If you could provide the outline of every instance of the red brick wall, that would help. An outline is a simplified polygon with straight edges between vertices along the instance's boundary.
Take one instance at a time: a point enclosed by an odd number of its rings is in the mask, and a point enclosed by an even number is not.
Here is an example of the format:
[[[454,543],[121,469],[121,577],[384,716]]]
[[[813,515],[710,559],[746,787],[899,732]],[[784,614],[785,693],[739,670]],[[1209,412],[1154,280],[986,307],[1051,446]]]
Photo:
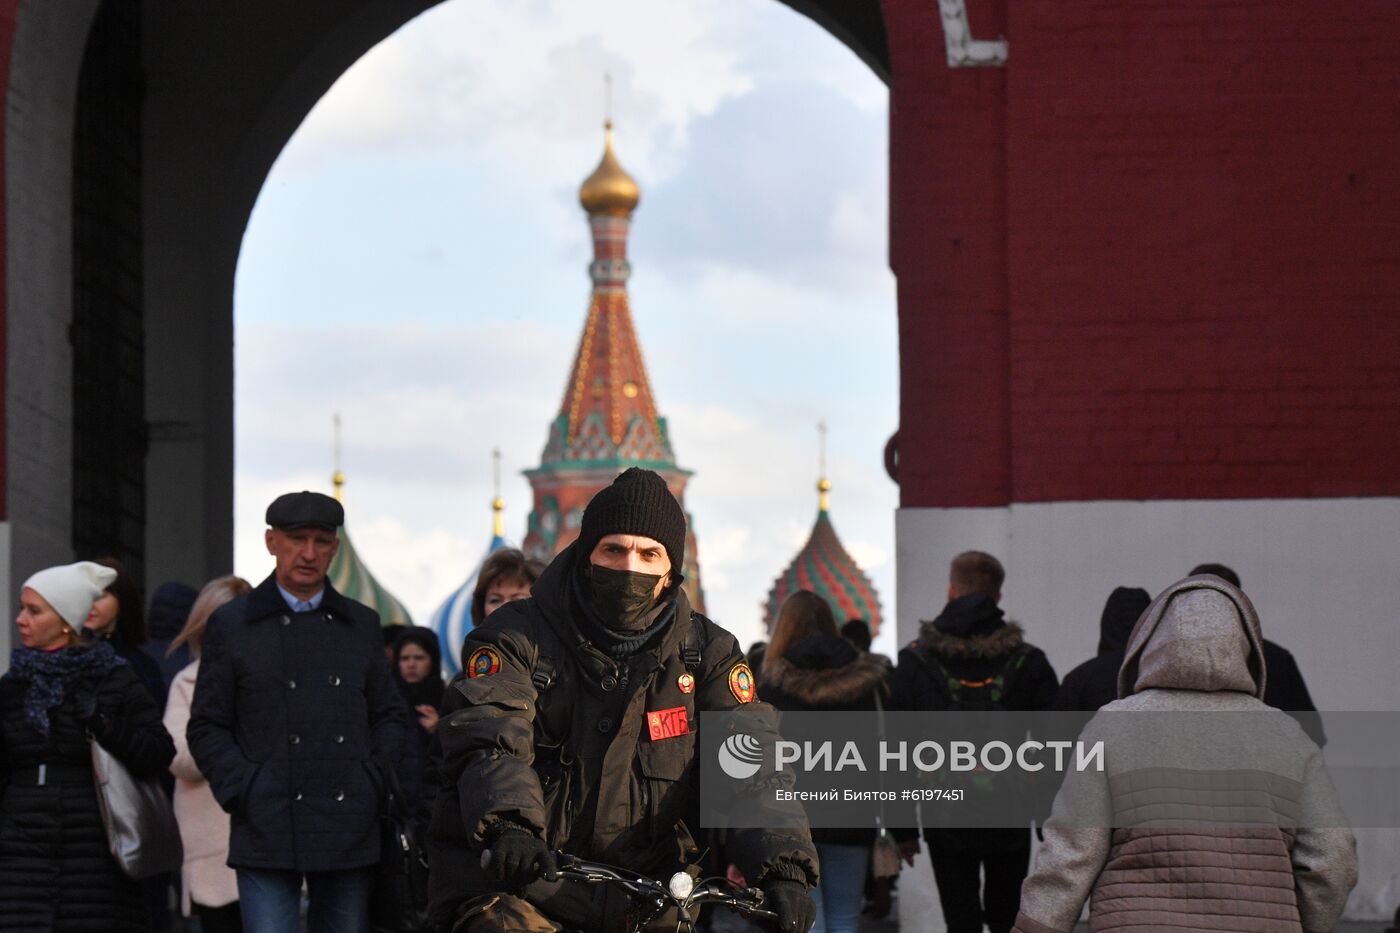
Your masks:
[[[976,36],[1011,40],[1006,70],[947,69],[936,5],[918,0],[885,0],[894,74],[891,120],[891,253],[900,288],[902,378],[901,489],[905,506],[974,506],[1052,500],[1400,495],[1400,3],[1370,0],[1343,5],[1191,0],[1145,4],[967,0]]]
[[[1008,348],[1005,249],[1005,169],[1003,155],[1006,72],[999,70],[949,70],[937,2],[885,0],[893,76],[890,121],[891,176],[890,181],[891,264],[898,280],[901,393],[899,475],[903,505],[926,505],[949,498],[965,504],[1000,504],[1010,496]],[[974,29],[1002,31],[988,15],[974,15]],[[994,4],[982,4],[973,14],[995,13]]]

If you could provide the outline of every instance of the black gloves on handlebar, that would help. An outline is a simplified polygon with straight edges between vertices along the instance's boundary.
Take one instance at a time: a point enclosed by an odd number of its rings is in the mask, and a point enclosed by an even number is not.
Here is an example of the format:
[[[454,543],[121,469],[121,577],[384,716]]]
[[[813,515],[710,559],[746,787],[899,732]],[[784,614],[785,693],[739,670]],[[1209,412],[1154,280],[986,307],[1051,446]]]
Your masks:
[[[814,924],[816,917],[816,907],[804,883],[782,879],[773,879],[766,882],[762,888],[765,898],[764,905],[772,908],[778,917],[778,927],[781,933],[806,933]]]
[[[526,828],[503,821],[489,837],[488,847],[483,854],[483,866],[491,876],[508,889],[520,888],[542,875],[548,880],[555,880],[558,870],[554,853],[548,849],[545,843]]]

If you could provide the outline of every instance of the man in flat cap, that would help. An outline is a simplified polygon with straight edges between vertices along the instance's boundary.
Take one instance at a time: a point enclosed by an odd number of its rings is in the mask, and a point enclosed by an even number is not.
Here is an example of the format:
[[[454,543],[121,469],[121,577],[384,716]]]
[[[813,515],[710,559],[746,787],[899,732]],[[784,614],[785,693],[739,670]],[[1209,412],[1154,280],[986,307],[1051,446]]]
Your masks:
[[[442,791],[437,794],[429,844],[431,909],[437,928],[458,933],[616,929],[623,906],[609,888],[550,881],[553,850],[617,865],[663,880],[699,859],[698,736],[700,712],[746,709],[762,716],[753,676],[732,634],[692,610],[680,586],[687,529],[684,512],[660,474],[633,467],[588,503],[577,540],[555,558],[533,586],[531,598],[509,603],[468,634],[464,677],[446,693],[440,730]],[[817,854],[804,828],[735,830],[729,850],[750,882],[763,889],[784,933],[807,933],[816,912],[807,890],[817,882]]]
[[[303,491],[280,496],[267,509],[266,547],[276,562],[274,572],[251,592],[220,607],[207,624],[187,735],[192,754],[220,804],[232,816],[228,864],[236,870],[244,928],[272,933],[297,931],[303,880],[309,892],[309,933],[358,933],[369,930],[369,899],[373,868],[380,858],[380,821],[388,775],[399,755],[408,716],[385,663],[377,613],[337,593],[325,579],[345,516],[339,502],[322,494]]]

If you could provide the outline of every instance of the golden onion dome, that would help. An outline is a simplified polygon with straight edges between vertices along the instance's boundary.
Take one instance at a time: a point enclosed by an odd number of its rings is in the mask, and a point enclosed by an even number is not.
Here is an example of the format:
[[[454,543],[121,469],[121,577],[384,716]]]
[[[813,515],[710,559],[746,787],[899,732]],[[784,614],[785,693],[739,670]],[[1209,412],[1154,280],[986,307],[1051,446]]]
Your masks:
[[[582,184],[579,194],[580,203],[590,215],[629,216],[640,201],[640,189],[636,182],[622,169],[614,153],[612,143],[612,124],[609,120],[605,125],[605,149],[598,167]]]

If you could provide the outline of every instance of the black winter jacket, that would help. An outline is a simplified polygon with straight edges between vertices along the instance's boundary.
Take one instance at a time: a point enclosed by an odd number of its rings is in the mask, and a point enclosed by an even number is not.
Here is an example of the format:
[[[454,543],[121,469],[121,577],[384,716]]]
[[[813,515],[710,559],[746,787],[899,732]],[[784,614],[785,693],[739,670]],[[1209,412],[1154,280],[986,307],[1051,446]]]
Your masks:
[[[435,923],[450,923],[466,901],[496,892],[499,886],[480,869],[480,852],[502,820],[514,823],[543,838],[549,846],[663,878],[701,855],[693,835],[699,832],[697,733],[700,711],[738,709],[777,719],[764,702],[741,702],[731,682],[753,699],[752,684],[734,636],[691,610],[683,592],[676,591],[674,620],[649,647],[617,662],[588,642],[578,627],[573,594],[574,546],[554,558],[532,589],[532,597],[502,607],[466,636],[467,677],[449,686],[436,738],[442,750],[441,781],[429,834],[431,910]],[[774,874],[816,884],[816,854],[805,829],[736,830],[730,849],[744,874],[755,884]],[[689,731],[651,739],[649,714],[684,709]],[[521,892],[532,901],[546,896],[538,883]],[[691,670],[685,661],[686,647],[698,652]]]
[[[408,715],[385,660],[377,613],[335,592],[327,583],[319,610],[292,613],[271,576],[250,593],[223,605],[208,622],[187,734],[191,751],[220,805],[232,815],[228,865],[237,868],[292,870],[301,872],[343,870],[376,864],[380,857],[379,820],[387,771],[400,756]]]
[[[1059,682],[1044,652],[1026,643],[1019,623],[1007,622],[992,598],[976,592],[950,601],[938,617],[921,625],[919,637],[900,652],[893,684],[892,706],[897,709],[942,711],[951,709],[949,678],[977,683],[1003,674],[1008,685],[999,705],[1008,711],[1041,711],[1053,709]],[[987,854],[1029,846],[1029,830],[1004,827],[985,829],[927,829],[924,834],[931,847],[973,849]],[[892,835],[902,839],[913,838],[913,830],[893,830]],[[1008,667],[1018,654],[1014,672]]]
[[[0,792],[0,929],[24,931],[104,931],[144,933],[148,922],[139,884],[126,877],[111,857],[96,798],[86,726],[79,720],[78,707],[95,695],[97,713],[107,726],[97,740],[139,778],[164,775],[176,751],[151,697],[130,666],[124,664],[97,678],[72,683],[62,703],[50,711],[51,732],[47,740],[24,718],[23,701],[28,684],[9,673],[0,678],[0,761],[3,765],[3,788]]]
[[[1077,666],[1066,675],[1057,694],[1055,709],[1063,711],[1094,712],[1117,699],[1117,682],[1119,669],[1122,665],[1128,638],[1138,619],[1152,601],[1147,591],[1139,588],[1119,587],[1110,594],[1101,615],[1100,636],[1097,656]]]
[[[874,711],[877,693],[883,706],[889,707],[888,681],[891,671],[887,660],[858,650],[846,639],[835,636],[811,636],[792,645],[781,658],[767,659],[760,680],[760,698],[782,711]],[[870,845],[875,839],[875,826],[867,828],[812,828],[813,842],[846,845]]]
[[[1263,701],[1274,708],[1293,713],[1316,713],[1317,709],[1311,697],[1300,670],[1291,652],[1274,642],[1263,639],[1263,652],[1266,675],[1266,683]],[[1320,747],[1326,744],[1325,732],[1319,718],[1315,716],[1296,717],[1306,733]]]

